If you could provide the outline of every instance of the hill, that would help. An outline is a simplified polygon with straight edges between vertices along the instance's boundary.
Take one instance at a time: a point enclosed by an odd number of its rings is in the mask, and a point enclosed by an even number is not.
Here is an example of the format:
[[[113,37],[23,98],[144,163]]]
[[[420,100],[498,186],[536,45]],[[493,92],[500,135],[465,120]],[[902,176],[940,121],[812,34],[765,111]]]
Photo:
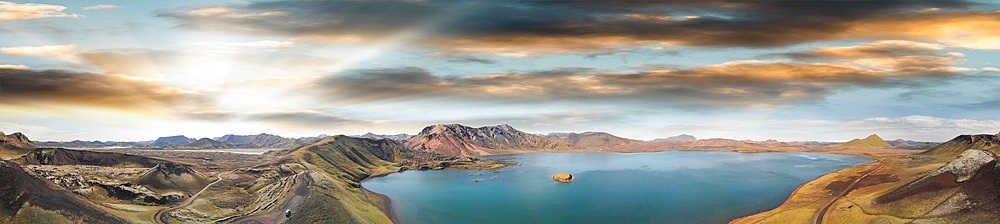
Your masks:
[[[199,190],[204,186],[211,182],[205,175],[181,164],[173,163],[163,163],[157,165],[136,177],[132,183],[148,186],[158,191],[182,191],[189,194],[193,194]]]
[[[942,157],[951,157],[956,156],[969,149],[979,149],[992,151],[994,153],[1000,153],[1000,134],[995,135],[987,134],[980,134],[976,135],[960,135],[927,151],[920,153],[922,155]]]
[[[474,163],[475,159],[457,157],[409,149],[397,141],[388,139],[358,138],[340,135],[327,138],[315,143],[297,148],[274,152],[273,155],[281,157],[271,163],[254,168],[277,170],[278,175],[292,175],[308,177],[308,181],[300,182],[315,185],[296,194],[305,198],[298,203],[304,206],[292,207],[294,215],[288,222],[293,223],[387,223],[391,222],[382,212],[386,209],[369,201],[376,196],[368,196],[359,183],[373,174],[403,170],[407,167],[416,168],[434,166],[447,166]]]
[[[439,124],[426,127],[419,133],[405,143],[407,148],[456,156],[474,156],[531,151],[576,149],[578,146],[562,141],[549,139],[539,136],[519,131],[508,125],[488,126],[474,128],[458,124]]]
[[[551,133],[542,137],[550,139],[567,142],[584,148],[607,147],[625,146],[635,144],[640,144],[645,143],[642,141],[624,138],[623,138],[602,132],[586,132],[582,133]]]
[[[14,133],[6,136],[3,132],[0,132],[0,159],[5,159],[16,158],[21,156],[31,151],[31,149],[37,148],[37,146],[29,140],[26,136],[19,132]]]
[[[830,146],[831,147],[854,148],[865,148],[863,149],[872,148],[881,148],[890,147],[891,145],[885,141],[880,137],[876,134],[873,134],[864,139],[854,139],[847,142]]]

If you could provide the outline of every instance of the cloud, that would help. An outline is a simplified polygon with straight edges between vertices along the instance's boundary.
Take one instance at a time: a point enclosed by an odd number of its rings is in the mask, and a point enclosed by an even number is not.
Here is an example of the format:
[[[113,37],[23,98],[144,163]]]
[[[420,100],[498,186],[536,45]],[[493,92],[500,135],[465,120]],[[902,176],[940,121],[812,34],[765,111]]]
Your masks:
[[[484,56],[476,55],[463,54],[459,55],[448,57],[447,62],[466,63],[470,63],[491,64],[495,64],[499,62],[492,58]]]
[[[32,46],[10,47],[0,47],[0,52],[14,56],[32,56],[49,58],[65,62],[76,63],[81,60],[76,55],[75,49],[78,48],[74,45],[49,45],[47,46]]]
[[[918,42],[903,40],[882,40],[872,43],[865,43],[854,46],[828,47],[821,47],[803,51],[788,53],[776,54],[782,56],[802,60],[825,59],[839,59],[885,57],[907,56],[912,55],[932,54],[940,52],[946,49],[946,46],[939,44]]]
[[[956,62],[933,57],[925,58],[906,56],[890,62],[895,63],[882,68],[880,61],[867,61],[871,68],[841,63],[803,63],[780,61],[737,61],[686,69],[653,70],[633,73],[614,73],[603,69],[581,68],[558,68],[533,72],[511,73],[459,78],[444,78],[436,76],[423,68],[415,67],[353,70],[341,75],[330,76],[318,81],[320,90],[327,92],[325,99],[350,103],[387,100],[405,100],[415,98],[448,98],[473,101],[482,100],[502,100],[552,102],[570,101],[615,103],[620,102],[640,102],[644,105],[684,108],[738,108],[769,107],[778,105],[812,101],[827,95],[834,89],[851,86],[874,87],[893,85],[913,79],[949,77],[959,74],[942,64]]]
[[[58,5],[28,3],[22,4],[4,1],[0,1],[0,20],[23,20],[39,18],[58,17],[79,18],[81,15],[73,14],[68,14],[61,12],[67,7]]]
[[[865,43],[853,46],[845,46],[823,47],[788,53],[780,53],[774,55],[805,61],[821,61],[846,63],[889,72],[893,74],[913,74],[918,73],[928,75],[950,75],[963,71],[975,70],[968,68],[954,67],[950,65],[961,63],[963,55],[944,51],[948,48],[941,44],[929,43],[901,40],[883,40],[872,43]]]
[[[71,106],[99,108],[141,113],[160,114],[167,110],[199,107],[209,103],[200,94],[187,92],[177,89],[165,87],[157,82],[138,79],[125,76],[100,73],[80,72],[56,69],[33,70],[21,69],[0,69],[3,79],[0,85],[0,104],[40,108]]]
[[[993,67],[985,67],[979,70],[985,71],[992,72],[1000,72],[1000,69]]]
[[[97,5],[93,6],[85,7],[82,9],[86,10],[90,10],[107,9],[111,9],[120,8],[123,6],[113,5]]]
[[[6,65],[0,64],[0,69],[19,69],[24,70],[29,69],[29,67],[25,65]]]
[[[612,52],[620,46],[653,45],[669,45],[764,48],[823,41],[851,39],[929,39],[959,47],[981,49],[1000,49],[1000,12],[966,10],[975,3],[960,1],[824,1],[819,2],[769,1],[716,2],[674,1],[607,2],[603,1],[551,1],[478,2],[399,1],[273,1],[173,11],[159,15],[177,20],[181,28],[252,35],[298,38],[314,41],[345,42],[375,44],[384,41],[401,41],[411,46],[434,49],[452,53],[489,53],[501,56],[518,57],[586,52]],[[931,11],[919,11],[928,8],[939,8]]]
[[[290,47],[294,46],[294,42],[285,41],[261,40],[263,41],[247,42],[197,42],[192,45],[198,46],[220,48],[271,48]]]

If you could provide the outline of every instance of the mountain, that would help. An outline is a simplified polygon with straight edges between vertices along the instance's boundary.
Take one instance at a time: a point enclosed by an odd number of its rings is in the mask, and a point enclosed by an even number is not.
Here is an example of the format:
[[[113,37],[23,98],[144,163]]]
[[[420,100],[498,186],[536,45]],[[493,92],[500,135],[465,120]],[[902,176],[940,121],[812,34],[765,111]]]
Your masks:
[[[188,138],[183,135],[178,135],[176,136],[160,137],[151,144],[153,146],[163,146],[171,144],[181,144],[179,145],[189,144],[196,141],[196,140],[192,138]]]
[[[954,138],[931,149],[921,153],[922,155],[937,156],[942,156],[946,157],[955,156],[969,149],[979,149],[992,151],[994,153],[1000,153],[1000,134],[995,135],[987,134],[981,134],[977,135],[961,135]]]
[[[550,139],[567,142],[584,148],[605,147],[623,146],[628,145],[645,143],[642,141],[624,138],[623,138],[602,132],[586,132],[582,133],[551,133],[542,137]]]
[[[380,134],[376,134],[369,132],[363,135],[354,135],[350,137],[371,138],[383,138],[390,139],[398,141],[405,141],[412,137],[412,135],[405,134],[405,133],[401,134],[391,135]]]
[[[50,141],[40,142],[35,143],[40,147],[55,148],[95,148],[118,147],[142,147],[148,145],[148,143],[134,142],[127,142],[105,141],[91,141],[73,140],[75,141],[63,142]]]
[[[405,146],[411,149],[438,153],[456,156],[475,156],[529,151],[552,150],[561,150],[578,148],[578,146],[562,141],[549,139],[539,136],[519,131],[508,125],[488,126],[474,128],[457,124],[439,124],[426,127],[419,133],[406,142]]]
[[[159,191],[164,191],[179,190],[191,194],[196,192],[211,181],[203,174],[192,169],[185,165],[174,163],[163,163],[157,165],[141,174],[133,180],[133,183],[148,186]]]
[[[0,160],[0,178],[3,182],[0,187],[0,222],[9,223],[126,223],[128,222],[96,208],[100,207],[67,190],[27,172],[19,165],[10,161]],[[3,217],[10,217],[6,222]]]
[[[885,141],[880,137],[876,134],[873,134],[864,139],[854,139],[850,141],[843,143],[835,145],[829,146],[831,147],[854,148],[881,148],[890,147],[891,145]]]
[[[691,135],[683,134],[679,135],[666,138],[658,138],[651,141],[655,142],[686,142],[697,141],[698,139]]]
[[[16,158],[32,151],[30,150],[38,147],[29,140],[26,136],[19,132],[14,133],[6,136],[3,132],[0,132],[0,159]]]
[[[264,133],[254,135],[240,135],[228,134],[221,137],[213,138],[213,140],[218,141],[231,143],[237,147],[244,148],[293,148],[313,143],[326,137],[327,136],[296,138],[288,138],[276,135]]]
[[[207,138],[202,138],[187,145],[183,145],[187,148],[196,149],[216,149],[233,148],[237,147],[231,143],[227,142],[223,142],[217,141]]]

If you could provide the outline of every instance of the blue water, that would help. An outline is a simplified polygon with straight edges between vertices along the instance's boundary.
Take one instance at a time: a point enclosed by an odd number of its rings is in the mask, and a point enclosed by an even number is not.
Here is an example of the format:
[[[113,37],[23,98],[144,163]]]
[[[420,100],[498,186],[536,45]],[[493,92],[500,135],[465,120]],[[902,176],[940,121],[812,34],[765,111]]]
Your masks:
[[[867,158],[840,155],[809,153],[748,153],[693,151],[667,151],[650,153],[550,153],[492,156],[485,159],[512,158],[524,165],[504,169],[500,173],[451,169],[428,171],[409,171],[371,179],[363,183],[366,188],[389,196],[398,221],[406,224],[419,223],[725,223],[736,218],[772,209],[782,204],[796,187],[821,175],[855,165],[875,161]],[[563,183],[552,180],[550,175],[562,172],[571,173],[575,178],[571,183]]]

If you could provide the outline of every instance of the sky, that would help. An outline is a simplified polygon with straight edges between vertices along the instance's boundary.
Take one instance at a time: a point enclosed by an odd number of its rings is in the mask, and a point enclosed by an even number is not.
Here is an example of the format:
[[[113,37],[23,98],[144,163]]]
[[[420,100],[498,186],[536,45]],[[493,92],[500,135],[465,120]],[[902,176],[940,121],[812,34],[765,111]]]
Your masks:
[[[646,140],[684,134],[708,138],[844,141],[877,133],[884,138],[943,142],[960,134],[1000,133],[1000,4],[991,1],[394,1],[0,1],[0,132],[22,132],[34,140],[150,140],[162,136],[212,137],[227,134],[271,133],[291,137],[314,136],[321,134],[416,133],[429,124],[450,123],[478,126],[508,124],[529,133],[603,131],[623,137]]]

